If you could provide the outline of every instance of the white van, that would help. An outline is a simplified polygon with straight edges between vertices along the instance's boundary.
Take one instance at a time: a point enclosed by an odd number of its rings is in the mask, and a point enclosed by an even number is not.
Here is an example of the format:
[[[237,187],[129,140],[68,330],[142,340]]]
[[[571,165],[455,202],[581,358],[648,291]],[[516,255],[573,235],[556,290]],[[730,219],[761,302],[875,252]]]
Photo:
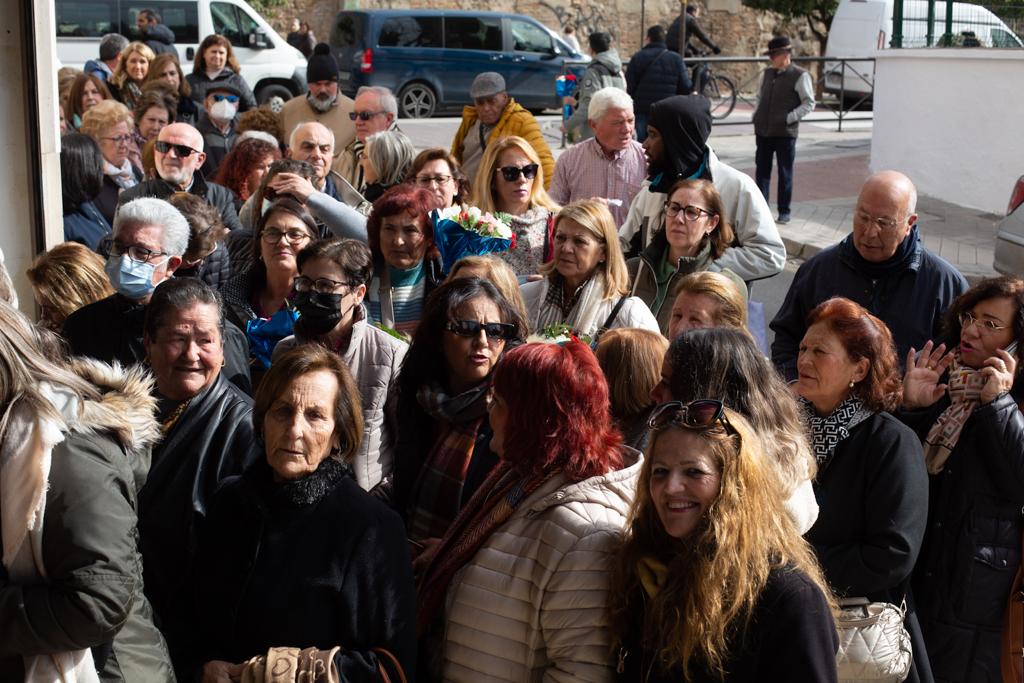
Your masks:
[[[877,50],[889,48],[892,37],[894,4],[893,0],[840,0],[828,35],[825,57],[872,57]],[[1024,47],[1021,40],[1000,18],[984,7],[954,1],[952,31],[955,38],[967,31],[972,31],[982,47]],[[841,91],[848,97],[856,99],[871,93],[873,79],[873,64],[869,62],[847,62],[844,73],[839,62],[825,62],[825,91],[839,95]],[[903,7],[904,18],[902,46],[907,49],[927,46],[928,14],[928,0],[905,0]],[[936,2],[933,45],[939,43],[945,31],[946,3]]]
[[[190,73],[198,44],[208,35],[215,33],[225,36],[231,43],[244,77],[260,104],[275,95],[287,99],[306,92],[306,58],[277,34],[255,10],[242,0],[56,0],[57,54],[62,65],[81,68],[87,60],[98,58],[100,37],[114,31],[134,41],[142,38],[136,27],[136,17],[141,9],[154,9],[162,16],[164,24],[174,32],[180,62],[185,73]]]

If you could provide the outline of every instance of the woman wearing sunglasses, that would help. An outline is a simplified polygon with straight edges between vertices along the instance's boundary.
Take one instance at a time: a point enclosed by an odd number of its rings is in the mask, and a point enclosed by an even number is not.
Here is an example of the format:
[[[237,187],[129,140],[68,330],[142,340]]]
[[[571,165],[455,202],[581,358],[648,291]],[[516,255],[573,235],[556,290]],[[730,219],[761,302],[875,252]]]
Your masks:
[[[813,553],[783,510],[778,481],[763,453],[762,441],[745,419],[716,400],[700,399],[689,403],[673,402],[660,406],[651,416],[652,433],[622,546],[618,549],[609,598],[618,680],[633,682],[688,681],[692,683],[766,681],[836,682],[837,676],[835,653],[838,643],[830,608],[829,591]]]
[[[628,275],[613,218],[605,205],[596,200],[580,200],[563,208],[557,215],[554,236],[554,260],[541,268],[542,280],[527,283],[522,286],[523,298],[530,316],[530,328],[540,333],[554,325],[567,325],[577,334],[596,340],[604,330],[621,327],[634,327],[659,332],[658,322],[641,299],[628,295]]]
[[[372,273],[372,255],[365,243],[352,239],[331,239],[314,243],[299,252],[297,260],[299,276],[294,279],[292,301],[299,314],[294,334],[278,343],[273,352],[273,359],[302,344],[318,343],[341,356],[351,373],[361,398],[364,430],[363,439],[350,464],[357,482],[364,490],[383,494],[388,490],[394,466],[394,453],[397,430],[395,410],[395,393],[398,371],[408,348],[407,344],[369,323],[366,310],[362,304]]]
[[[665,225],[657,230],[651,242],[641,254],[627,262],[631,284],[631,294],[643,299],[657,319],[661,332],[667,335],[671,324],[673,303],[681,287],[682,280],[689,274],[708,270],[714,261],[723,255],[734,241],[734,233],[726,215],[721,197],[710,181],[699,179],[677,181],[668,192],[665,210]],[[746,286],[742,279],[726,268],[721,271],[746,295]]]
[[[203,104],[206,99],[207,92],[216,85],[229,85],[235,89],[239,95],[238,112],[244,112],[257,106],[254,96],[248,84],[240,74],[241,70],[232,49],[230,41],[222,35],[212,34],[203,39],[197,50],[193,66],[193,72],[187,75],[191,98],[198,104]]]
[[[642,459],[636,451],[622,448],[619,432],[610,422],[608,389],[595,356],[586,345],[574,340],[564,344],[526,344],[507,353],[495,370],[489,416],[492,433],[489,445],[501,460],[453,522],[419,584],[418,621],[422,653],[428,653],[429,680],[462,681],[494,680],[517,681],[556,680],[597,681],[610,679],[607,615],[608,585],[615,550],[633,497]]]
[[[983,280],[956,299],[945,315],[946,345],[927,343],[916,360],[912,349],[906,361],[901,417],[924,442],[925,461],[931,480],[928,527],[916,575],[915,590],[921,612],[921,624],[936,680],[1000,680],[1000,635],[1004,628],[1006,608],[1020,567],[1024,492],[1024,418],[1020,409],[1024,388],[1020,379],[1018,342],[1024,341],[1024,280],[1012,276]]]
[[[907,611],[904,624],[912,640],[914,660],[907,681],[931,681],[931,674],[909,581],[924,538],[929,495],[927,477],[920,442],[913,432],[888,412],[899,405],[902,392],[898,363],[891,333],[884,323],[856,303],[839,297],[823,302],[809,313],[807,331],[800,345],[797,366],[798,378],[794,386],[810,429],[812,449],[818,465],[814,488],[819,507],[818,520],[805,536],[815,549],[830,585],[840,598],[860,598],[899,605],[906,599]]]
[[[553,257],[554,214],[559,208],[544,189],[543,169],[540,158],[530,144],[521,137],[509,136],[487,145],[474,182],[475,193],[474,204],[485,212],[502,212],[509,216],[510,226],[517,237],[514,248],[501,254],[520,278],[538,273],[541,266]]]
[[[444,283],[427,298],[422,317],[398,377],[398,413],[399,437],[396,452],[393,505],[405,518],[415,557],[437,543],[462,507],[482,483],[498,459],[490,446],[491,432],[486,419],[487,401],[492,371],[509,344],[525,337],[525,321],[490,282],[473,277]]]

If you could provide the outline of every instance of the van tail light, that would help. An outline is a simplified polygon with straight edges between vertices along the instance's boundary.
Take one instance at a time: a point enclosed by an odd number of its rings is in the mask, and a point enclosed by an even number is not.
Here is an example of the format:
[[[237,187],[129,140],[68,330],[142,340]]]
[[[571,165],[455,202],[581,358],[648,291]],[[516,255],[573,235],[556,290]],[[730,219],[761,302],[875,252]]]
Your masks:
[[[373,50],[368,48],[362,52],[360,67],[360,73],[368,74],[373,72]]]
[[[1007,210],[1008,215],[1014,212],[1024,201],[1024,176],[1021,176],[1017,181],[1012,192],[1009,202]]]

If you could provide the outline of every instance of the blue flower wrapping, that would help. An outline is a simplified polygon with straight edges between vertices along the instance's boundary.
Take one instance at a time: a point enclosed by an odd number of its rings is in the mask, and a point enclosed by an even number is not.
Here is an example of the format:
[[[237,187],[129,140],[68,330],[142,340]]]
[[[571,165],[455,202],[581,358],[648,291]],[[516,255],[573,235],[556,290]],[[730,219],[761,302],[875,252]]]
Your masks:
[[[246,327],[246,335],[249,343],[250,353],[260,364],[263,369],[269,369],[273,350],[279,341],[293,333],[294,324],[298,317],[298,312],[286,307],[276,313],[269,319],[253,319],[248,321]]]
[[[564,97],[573,95],[577,87],[577,81],[574,75],[570,75],[570,77],[564,76],[559,76],[556,80],[556,94],[561,97]]]
[[[449,273],[456,262],[466,256],[476,256],[506,251],[512,247],[512,240],[496,237],[485,236],[466,229],[453,220],[447,219],[436,220],[434,227],[434,240],[442,258],[442,270],[445,274]]]

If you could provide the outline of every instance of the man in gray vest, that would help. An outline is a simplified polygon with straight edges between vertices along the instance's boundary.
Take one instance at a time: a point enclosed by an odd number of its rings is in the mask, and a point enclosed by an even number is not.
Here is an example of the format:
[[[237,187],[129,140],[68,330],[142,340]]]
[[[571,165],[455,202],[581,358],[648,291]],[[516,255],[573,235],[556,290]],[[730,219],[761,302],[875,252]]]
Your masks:
[[[772,66],[764,72],[757,107],[753,116],[756,140],[756,183],[767,201],[769,197],[773,156],[777,158],[779,175],[778,190],[778,223],[789,223],[791,215],[791,202],[793,183],[793,169],[799,121],[814,109],[815,104],[812,80],[807,71],[791,63],[792,44],[787,36],[779,36],[770,40],[766,54],[770,58]]]

